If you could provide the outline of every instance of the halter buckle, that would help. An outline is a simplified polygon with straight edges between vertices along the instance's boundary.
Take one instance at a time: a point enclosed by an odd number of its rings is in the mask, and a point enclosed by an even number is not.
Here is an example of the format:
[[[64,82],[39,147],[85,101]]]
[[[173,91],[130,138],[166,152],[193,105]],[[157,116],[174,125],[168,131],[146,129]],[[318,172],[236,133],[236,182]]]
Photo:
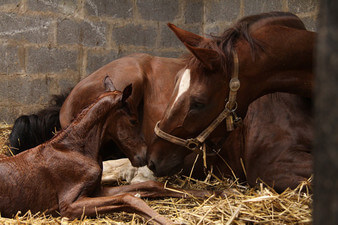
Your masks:
[[[234,124],[236,128],[237,127],[241,125],[242,125],[243,122],[241,117],[235,116],[234,120]]]
[[[186,145],[185,147],[193,151],[196,151],[200,150],[201,147],[201,143],[197,140],[194,138],[189,138],[191,139],[187,139]]]

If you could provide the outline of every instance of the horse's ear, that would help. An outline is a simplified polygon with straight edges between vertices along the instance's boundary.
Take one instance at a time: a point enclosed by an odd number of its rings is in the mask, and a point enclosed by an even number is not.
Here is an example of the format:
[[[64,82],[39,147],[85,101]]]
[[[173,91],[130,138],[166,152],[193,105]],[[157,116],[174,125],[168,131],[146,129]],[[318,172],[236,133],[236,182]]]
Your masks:
[[[184,43],[188,50],[203,64],[206,68],[210,70],[214,70],[218,65],[217,64],[220,58],[219,53],[213,50],[204,48],[200,48],[194,47],[186,43]]]
[[[108,75],[106,75],[103,82],[104,84],[105,90],[108,91],[114,91],[116,90],[115,86],[114,86],[112,81]]]
[[[208,39],[193,33],[179,28],[173,24],[169,23],[168,22],[168,27],[172,30],[181,42],[186,43],[187,43],[192,46],[197,46],[203,41],[209,40]]]
[[[128,96],[129,98],[132,92],[132,84],[130,84],[123,90],[122,99],[122,103],[125,103],[128,98]]]

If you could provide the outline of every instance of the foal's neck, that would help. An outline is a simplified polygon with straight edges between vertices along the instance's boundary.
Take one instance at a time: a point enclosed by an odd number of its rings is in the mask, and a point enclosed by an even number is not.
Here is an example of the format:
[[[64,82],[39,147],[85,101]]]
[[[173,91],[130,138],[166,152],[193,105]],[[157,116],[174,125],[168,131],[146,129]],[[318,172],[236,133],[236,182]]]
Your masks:
[[[95,103],[90,106],[79,114],[75,121],[74,121],[68,126],[64,132],[66,133],[65,138],[55,144],[63,146],[68,149],[79,152],[95,159],[98,159],[99,155],[99,151],[102,143],[103,136],[107,127],[105,126],[107,117],[111,114],[112,110],[116,104],[115,97],[110,95],[102,98]]]

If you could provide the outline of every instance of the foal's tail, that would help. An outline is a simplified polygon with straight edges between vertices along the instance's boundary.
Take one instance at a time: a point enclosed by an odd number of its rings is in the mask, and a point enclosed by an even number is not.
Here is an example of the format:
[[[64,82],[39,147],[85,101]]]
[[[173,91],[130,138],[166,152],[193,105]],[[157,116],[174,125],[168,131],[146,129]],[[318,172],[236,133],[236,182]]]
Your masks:
[[[62,105],[69,93],[69,92],[59,95],[54,95],[52,99],[48,108],[41,110],[34,114],[28,115],[23,115],[17,118],[15,121],[11,132],[9,138],[10,147],[13,154],[17,154],[23,151],[34,147],[45,142],[53,137],[55,133],[61,129],[59,118],[59,113]]]

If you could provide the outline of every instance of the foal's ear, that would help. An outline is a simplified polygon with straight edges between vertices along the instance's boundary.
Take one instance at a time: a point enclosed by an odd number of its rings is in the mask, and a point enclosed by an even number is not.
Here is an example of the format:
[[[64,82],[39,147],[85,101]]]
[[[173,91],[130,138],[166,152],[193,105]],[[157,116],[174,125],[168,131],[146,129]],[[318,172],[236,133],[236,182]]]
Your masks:
[[[184,43],[188,50],[203,64],[206,68],[210,70],[214,70],[218,65],[220,57],[218,53],[215,51],[210,49],[193,47],[187,43]]]
[[[104,85],[106,91],[114,91],[116,90],[115,86],[114,86],[112,81],[108,75],[106,75],[103,81]]]
[[[128,98],[128,96],[129,98],[132,92],[132,84],[130,84],[123,90],[122,99],[122,103],[124,104]]]
[[[208,39],[193,33],[179,28],[173,24],[169,23],[168,22],[168,27],[174,32],[181,42],[186,43],[187,43],[192,46],[197,46],[203,41],[207,41]]]

